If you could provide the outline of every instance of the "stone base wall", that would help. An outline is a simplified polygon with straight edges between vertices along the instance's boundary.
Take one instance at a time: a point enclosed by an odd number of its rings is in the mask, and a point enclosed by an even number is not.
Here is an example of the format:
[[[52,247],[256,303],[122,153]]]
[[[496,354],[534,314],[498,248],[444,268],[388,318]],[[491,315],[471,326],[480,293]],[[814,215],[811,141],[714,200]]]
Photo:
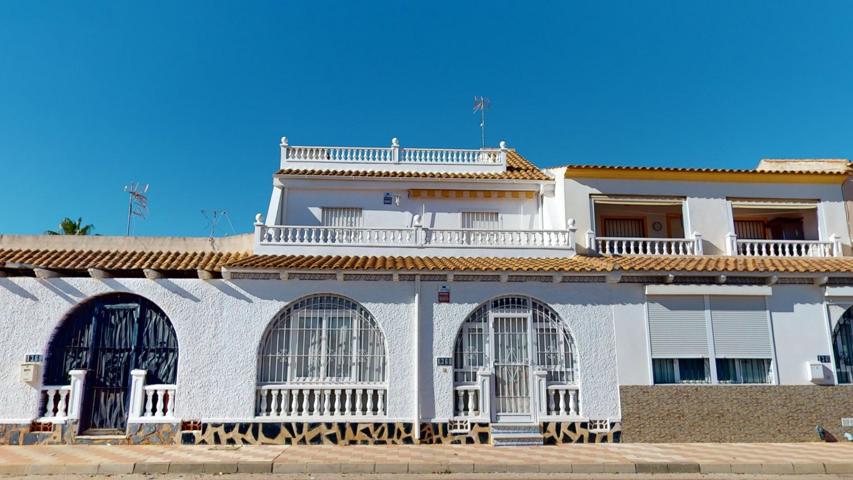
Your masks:
[[[544,422],[542,426],[543,440],[545,445],[555,445],[579,443],[619,443],[621,440],[621,424],[618,422],[608,422],[609,427],[609,431],[590,431],[588,422],[585,421],[581,422]]]
[[[80,438],[77,433],[77,422],[70,422],[66,424],[0,424],[0,445],[51,445],[74,444],[97,444],[150,445],[177,444],[180,432],[180,424],[167,424],[157,423],[128,425],[126,436],[121,438],[100,439],[96,437],[90,437]]]
[[[819,441],[815,426],[820,425],[832,436],[843,442],[843,432],[853,432],[853,428],[841,428],[841,418],[853,417],[853,386],[770,385],[760,386],[709,385],[705,386],[685,385],[659,385],[655,386],[620,386],[622,412],[622,442],[796,442]]]

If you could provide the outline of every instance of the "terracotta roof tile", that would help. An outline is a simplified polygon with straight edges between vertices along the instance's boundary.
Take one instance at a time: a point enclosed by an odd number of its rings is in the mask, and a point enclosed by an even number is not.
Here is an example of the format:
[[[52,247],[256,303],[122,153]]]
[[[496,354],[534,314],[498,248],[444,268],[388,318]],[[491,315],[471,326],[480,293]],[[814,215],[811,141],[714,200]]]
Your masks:
[[[90,268],[97,268],[107,270],[132,270],[151,269],[169,271],[186,271],[200,269],[218,272],[225,263],[239,260],[249,256],[248,252],[215,253],[211,252],[158,252],[67,250],[11,249],[0,249],[0,266],[14,264],[61,270],[84,270]]]
[[[784,170],[733,169],[721,168],[678,167],[639,166],[605,165],[583,164],[569,164],[554,168],[565,168],[569,170],[565,176],[569,177],[572,170],[630,171],[647,172],[671,172],[694,173],[744,173],[764,175],[783,174],[824,175],[830,176],[835,175],[845,175],[848,173],[836,170],[802,170],[798,169]]]
[[[227,264],[225,268],[244,269],[337,270],[392,270],[415,271],[475,271],[569,273],[602,273],[618,270],[625,272],[770,273],[853,273],[853,258],[782,258],[703,256],[664,257],[646,256],[603,257],[577,256],[570,258],[427,257],[357,256],[264,255],[253,255]]]
[[[387,178],[440,178],[497,180],[505,179],[528,180],[550,180],[550,177],[514,150],[508,150],[507,155],[507,167],[505,172],[496,173],[458,172],[395,171],[351,170],[317,169],[292,169],[288,168],[279,170],[276,175],[297,176],[329,176],[352,177]]]

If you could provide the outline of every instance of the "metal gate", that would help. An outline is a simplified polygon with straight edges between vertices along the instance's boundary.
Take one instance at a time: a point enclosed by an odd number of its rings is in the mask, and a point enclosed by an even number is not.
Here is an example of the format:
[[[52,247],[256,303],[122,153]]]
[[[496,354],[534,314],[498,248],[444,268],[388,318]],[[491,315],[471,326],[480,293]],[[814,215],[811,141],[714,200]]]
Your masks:
[[[123,433],[127,425],[131,369],[146,369],[148,383],[167,384],[176,383],[178,344],[173,327],[164,313],[152,303],[141,297],[128,294],[114,294],[94,299],[76,308],[60,327],[50,344],[47,357],[45,380],[46,384],[62,384],[68,381],[68,370],[83,369],[89,371],[85,380],[79,430],[91,434]]]
[[[530,381],[529,328],[530,317],[515,315],[492,315],[491,319],[493,340],[494,356],[496,415],[496,421],[531,421]]]

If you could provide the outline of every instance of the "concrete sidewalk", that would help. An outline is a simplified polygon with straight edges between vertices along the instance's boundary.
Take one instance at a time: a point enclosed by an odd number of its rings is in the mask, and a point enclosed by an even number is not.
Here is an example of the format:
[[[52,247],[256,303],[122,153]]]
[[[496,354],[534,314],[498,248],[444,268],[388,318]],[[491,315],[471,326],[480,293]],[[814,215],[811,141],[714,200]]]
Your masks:
[[[802,443],[798,444],[611,444],[531,447],[445,446],[96,446],[0,446],[0,474],[62,474],[197,473],[476,473],[740,473],[767,474],[853,474],[853,443]]]

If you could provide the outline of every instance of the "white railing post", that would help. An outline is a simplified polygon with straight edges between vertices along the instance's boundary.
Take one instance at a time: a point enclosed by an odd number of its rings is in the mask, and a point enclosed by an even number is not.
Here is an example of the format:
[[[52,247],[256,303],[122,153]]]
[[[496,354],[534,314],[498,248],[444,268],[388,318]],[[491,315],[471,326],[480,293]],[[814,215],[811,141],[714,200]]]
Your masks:
[[[731,232],[726,235],[726,255],[733,256],[738,254],[737,243],[737,235]]]
[[[147,370],[136,369],[131,371],[131,386],[129,408],[129,419],[131,420],[140,418],[145,416],[144,406],[145,404],[145,385]]]
[[[832,251],[830,256],[839,257],[843,255],[842,246],[840,236],[836,234],[832,234],[829,238],[831,245]]]
[[[595,233],[591,230],[587,230],[585,235],[586,239],[586,248],[590,251],[597,252],[596,237]]]
[[[576,222],[574,218],[569,218],[567,221],[567,246],[572,250],[576,250],[576,232],[577,228],[576,226]]]
[[[264,230],[263,217],[261,213],[257,213],[255,218],[254,229],[255,227],[254,238],[255,244],[260,244],[264,239]]]
[[[280,140],[281,153],[282,167],[284,167],[284,162],[288,159],[289,153],[289,146],[287,137],[282,136]]]
[[[392,156],[391,161],[395,163],[399,163],[400,159],[399,158],[400,144],[398,138],[394,137],[391,141],[391,146]]]
[[[703,244],[702,235],[699,233],[694,231],[693,234],[693,239],[695,240],[695,244],[694,251],[695,255],[703,255]]]
[[[491,388],[493,372],[489,369],[482,369],[477,372],[477,381],[479,388],[479,417],[484,420],[489,421],[491,420],[491,407],[492,403],[491,394],[492,396]]]
[[[545,417],[547,414],[547,371],[541,370],[535,370],[533,374],[534,383],[533,394],[534,407],[532,412],[534,416],[534,422]]]
[[[506,157],[508,149],[505,141],[500,141],[499,144],[500,149],[499,158],[499,162],[502,164],[506,164]]]
[[[85,370],[70,370],[69,373],[71,390],[68,405],[67,419],[78,419],[80,414],[82,403],[85,379],[87,371]]]

